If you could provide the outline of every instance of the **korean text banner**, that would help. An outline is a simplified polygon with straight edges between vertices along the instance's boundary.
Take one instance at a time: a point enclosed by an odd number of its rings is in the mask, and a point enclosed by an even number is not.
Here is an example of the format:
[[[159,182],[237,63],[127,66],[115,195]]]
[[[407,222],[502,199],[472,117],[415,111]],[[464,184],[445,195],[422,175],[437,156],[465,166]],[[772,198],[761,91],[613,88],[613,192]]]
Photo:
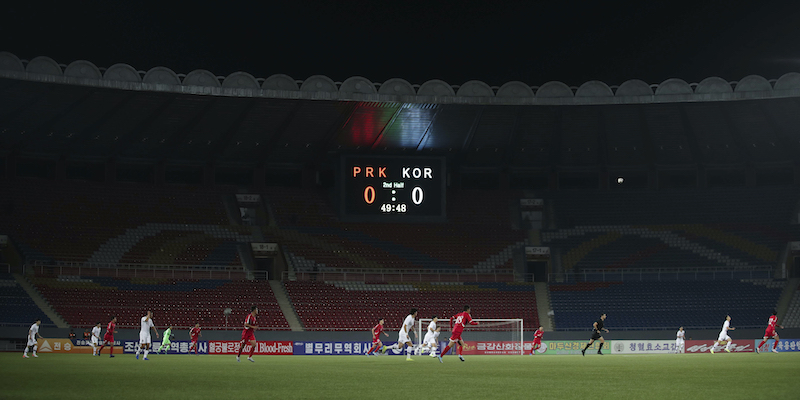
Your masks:
[[[69,339],[38,339],[37,342],[38,348],[38,352],[43,353],[75,353],[92,354],[92,347],[77,346]]]
[[[257,341],[256,346],[255,355],[293,355],[292,341]],[[208,354],[231,354],[236,355],[239,351],[240,341],[208,341]],[[249,354],[251,348],[250,344],[245,344],[242,354]]]
[[[676,349],[676,345],[675,340],[662,340],[658,341],[650,340],[615,340],[611,349],[613,354],[664,354],[675,353]]]
[[[583,340],[585,341],[542,341],[542,344],[547,346],[547,350],[542,355],[579,355],[589,341]],[[596,341],[586,350],[587,354],[595,354],[600,348],[600,341]],[[608,341],[608,339],[603,347],[603,352],[607,353],[611,353],[611,347],[615,341]],[[530,351],[528,346],[527,351],[528,353]],[[530,344],[532,343],[526,343],[526,346]]]
[[[363,355],[372,347],[372,342],[313,342],[297,341],[293,343],[293,351],[294,355]],[[391,350],[386,352],[387,355],[392,355],[394,354]],[[404,352],[400,354],[406,354]]]
[[[776,350],[779,352],[793,352],[800,351],[800,339],[785,339],[781,338],[778,343]],[[767,343],[762,347],[761,346],[760,351],[770,351],[773,349],[774,341],[773,339],[769,339]],[[755,342],[755,347],[762,341],[758,338]]]
[[[163,348],[165,354],[190,354],[189,347],[191,342],[187,341],[171,341],[169,349]],[[139,342],[137,341],[124,341],[123,353],[130,354],[135,353]],[[209,342],[203,341],[198,341],[198,354],[209,354],[208,348],[209,346]],[[161,342],[153,342],[150,350],[151,354],[157,354],[157,350],[161,347]],[[194,355],[194,349],[190,352]]]

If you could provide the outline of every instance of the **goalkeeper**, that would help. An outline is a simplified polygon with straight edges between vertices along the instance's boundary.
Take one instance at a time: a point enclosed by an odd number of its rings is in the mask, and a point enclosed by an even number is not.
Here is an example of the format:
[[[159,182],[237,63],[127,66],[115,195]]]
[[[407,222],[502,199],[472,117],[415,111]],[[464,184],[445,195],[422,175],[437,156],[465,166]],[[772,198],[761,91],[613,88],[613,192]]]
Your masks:
[[[173,326],[169,326],[167,330],[165,331],[164,332],[163,336],[162,343],[158,350],[158,353],[162,353],[161,352],[163,348],[165,352],[170,350],[171,345],[171,341],[174,337],[171,330]]]

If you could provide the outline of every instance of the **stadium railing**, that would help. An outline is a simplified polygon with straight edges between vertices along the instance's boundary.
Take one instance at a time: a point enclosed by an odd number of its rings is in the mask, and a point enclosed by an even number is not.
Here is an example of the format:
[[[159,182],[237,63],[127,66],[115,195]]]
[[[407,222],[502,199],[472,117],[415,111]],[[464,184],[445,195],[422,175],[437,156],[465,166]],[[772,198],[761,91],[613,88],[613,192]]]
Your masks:
[[[23,266],[23,272],[41,275],[85,275],[109,277],[134,278],[159,278],[182,279],[228,279],[235,280],[247,278],[247,272],[242,269],[233,269],[229,267],[213,266],[183,266],[156,264],[113,264],[68,262],[46,263],[37,262],[32,265],[27,264]]]
[[[328,269],[317,271],[284,271],[281,276],[282,280],[307,280],[330,281],[368,281],[391,282],[439,282],[446,281],[469,282],[514,282],[516,277],[513,270],[475,271],[448,269],[375,269],[343,268],[341,269]]]
[[[560,273],[548,273],[548,282],[553,283],[621,281],[703,280],[760,279],[768,279],[774,277],[774,267],[770,266],[724,267],[689,267],[655,268],[617,269],[583,269],[579,271]]]

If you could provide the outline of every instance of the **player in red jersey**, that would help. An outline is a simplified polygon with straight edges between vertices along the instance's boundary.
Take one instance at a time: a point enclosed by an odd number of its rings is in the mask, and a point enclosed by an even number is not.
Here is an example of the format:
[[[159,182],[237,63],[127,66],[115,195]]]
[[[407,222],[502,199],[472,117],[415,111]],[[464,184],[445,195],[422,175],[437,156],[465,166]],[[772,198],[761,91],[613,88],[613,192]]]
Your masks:
[[[765,331],[765,333],[761,342],[756,348],[756,352],[759,353],[762,346],[764,346],[769,338],[774,338],[775,340],[773,345],[772,352],[778,353],[777,347],[779,340],[779,336],[776,331],[776,327],[783,329],[783,326],[777,324],[777,311],[773,311],[773,315],[769,317],[768,322],[768,326]]]
[[[258,329],[258,325],[256,325],[256,317],[258,313],[258,309],[255,305],[251,307],[251,313],[246,318],[244,324],[244,328],[241,339],[239,352],[236,358],[238,363],[240,361],[240,357],[244,348],[245,344],[250,344],[251,348],[248,359],[249,361],[254,362],[252,355],[254,354],[257,344],[254,334],[254,330]]]
[[[532,349],[530,355],[534,355],[536,350],[540,348],[541,346],[541,341],[544,333],[543,331],[543,327],[539,326],[537,331],[535,331],[534,337],[534,341]]]
[[[382,347],[382,343],[379,337],[381,333],[388,337],[388,333],[384,332],[384,318],[380,318],[377,325],[371,329],[373,338],[372,342],[372,346],[369,350],[366,355],[369,356],[376,350]]]
[[[203,336],[202,335],[200,331],[201,331],[201,329],[199,323],[195,323],[197,324],[191,329],[189,333],[190,335],[191,341],[189,349],[189,353],[193,348],[195,351],[196,356],[198,353],[198,345],[197,347],[199,337]]]
[[[451,336],[448,344],[438,357],[439,361],[443,362],[442,358],[450,349],[454,343],[458,344],[457,352],[460,360],[465,361],[462,354],[462,350],[465,342],[462,340],[461,335],[466,324],[478,325],[477,321],[472,320],[471,315],[470,316],[471,310],[469,306],[465,304],[464,311],[450,318],[451,330]]]
[[[114,357],[113,353],[114,345],[114,333],[118,332],[115,330],[116,326],[117,318],[113,317],[111,321],[108,323],[106,332],[103,339],[103,343],[99,349],[98,349],[97,353],[98,357],[107,343],[110,345],[110,357]]]

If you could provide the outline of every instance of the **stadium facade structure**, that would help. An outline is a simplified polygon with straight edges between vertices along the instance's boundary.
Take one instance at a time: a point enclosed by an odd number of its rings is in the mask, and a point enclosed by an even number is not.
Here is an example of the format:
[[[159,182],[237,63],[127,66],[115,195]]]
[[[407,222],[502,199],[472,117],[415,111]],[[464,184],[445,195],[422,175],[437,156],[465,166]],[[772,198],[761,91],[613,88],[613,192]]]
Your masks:
[[[497,87],[475,79],[458,86],[434,79],[420,84],[412,84],[402,78],[393,78],[381,83],[375,83],[364,77],[355,76],[338,83],[325,75],[315,75],[303,80],[297,80],[285,74],[275,74],[265,78],[256,78],[247,72],[235,72],[225,77],[200,68],[185,74],[178,74],[166,67],[155,67],[147,71],[142,71],[122,62],[102,69],[88,61],[80,60],[64,65],[44,55],[25,62],[9,52],[0,52],[0,77],[120,89],[243,97],[257,97],[299,99],[448,104],[505,104],[509,105],[550,104],[562,105],[577,104],[620,104],[756,99],[800,96],[800,73],[788,73],[777,79],[769,80],[757,75],[750,75],[738,81],[730,82],[718,77],[709,77],[698,83],[688,83],[675,77],[658,84],[649,84],[633,78],[617,86],[612,86],[600,81],[592,80],[575,87],[556,80],[535,87],[518,81],[511,81]]]
[[[532,189],[568,187],[605,188],[619,175],[635,178],[629,183],[652,188],[714,184],[753,184],[775,180],[785,183],[800,181],[797,160],[800,142],[796,129],[800,112],[800,73],[788,73],[773,81],[753,74],[733,83],[714,76],[695,84],[674,78],[655,85],[632,79],[614,87],[594,80],[573,88],[559,81],[532,86],[514,80],[497,87],[476,80],[455,86],[436,79],[417,85],[396,77],[380,84],[355,76],[338,83],[319,74],[300,81],[279,73],[264,79],[240,71],[223,78],[203,69],[179,75],[164,66],[142,71],[124,63],[102,68],[82,59],[65,65],[43,56],[24,62],[11,53],[0,52],[0,72],[6,105],[0,121],[0,157],[6,158],[6,174],[14,173],[16,161],[58,159],[68,163],[115,161],[98,176],[128,163],[149,165],[166,164],[152,174],[158,182],[164,170],[178,169],[177,175],[195,175],[189,181],[262,185],[271,170],[305,170],[312,173],[331,168],[320,161],[340,153],[429,154],[448,156],[448,171],[465,173],[452,182],[484,181],[489,173],[489,187]],[[243,170],[249,171],[244,182],[220,182],[219,176],[241,175]]]
[[[53,175],[56,179],[93,177],[105,182],[136,174],[141,164],[153,169],[142,175],[158,183],[175,178],[175,183],[234,184],[264,188],[278,171],[324,172],[326,161],[343,153],[446,155],[450,171],[463,176],[453,182],[482,182],[486,175],[494,175],[487,187],[504,189],[609,188],[617,173],[644,176],[644,187],[660,188],[665,180],[678,186],[792,184],[800,183],[800,131],[800,73],[788,73],[772,81],[753,74],[733,83],[713,76],[695,84],[672,78],[654,86],[635,79],[614,87],[594,80],[574,88],[557,81],[534,86],[512,81],[498,87],[474,80],[459,86],[433,79],[418,86],[397,78],[378,84],[357,76],[338,83],[320,74],[301,81],[280,74],[261,79],[240,71],[223,78],[203,69],[183,75],[161,66],[144,72],[122,63],[102,69],[85,60],[63,65],[45,56],[26,61],[0,51],[0,177]],[[632,227],[607,226],[607,221],[598,221],[590,234],[565,228],[544,237],[571,253],[585,253],[583,236],[621,234],[623,245],[638,240],[646,251],[650,247]],[[221,179],[222,175],[246,175],[244,183]],[[731,214],[727,208],[707,222],[719,222]],[[691,233],[704,232],[701,226],[685,228]],[[565,203],[556,193],[544,197]],[[311,186],[314,179],[301,179],[303,186]],[[773,298],[762,308],[767,311],[775,302]],[[100,175],[84,172],[99,167]],[[318,220],[312,220],[307,227],[317,228]],[[341,288],[321,287],[334,293]],[[578,267],[585,254],[574,261]]]

